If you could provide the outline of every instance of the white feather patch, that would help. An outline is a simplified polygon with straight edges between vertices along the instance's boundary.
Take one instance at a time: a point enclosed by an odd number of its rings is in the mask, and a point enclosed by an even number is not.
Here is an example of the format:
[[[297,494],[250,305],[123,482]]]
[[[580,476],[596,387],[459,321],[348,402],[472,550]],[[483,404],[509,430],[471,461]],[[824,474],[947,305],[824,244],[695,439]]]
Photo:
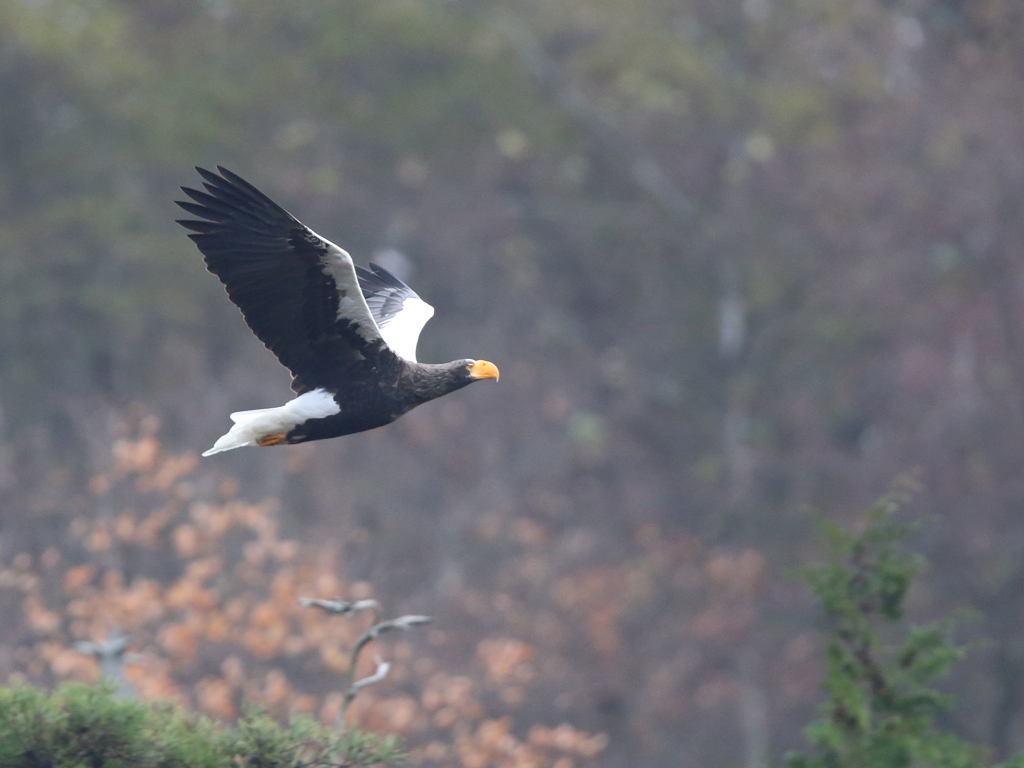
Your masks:
[[[379,329],[381,336],[389,347],[401,357],[409,361],[416,362],[416,349],[419,335],[427,322],[434,315],[434,308],[430,305],[418,298],[410,297],[403,302],[402,308],[399,312],[387,319],[382,321]]]
[[[310,230],[312,235],[322,241],[328,249],[323,264],[323,271],[334,281],[339,293],[338,319],[347,319],[356,323],[358,334],[368,342],[381,338],[379,331],[360,289],[352,258],[345,250]]]
[[[284,405],[279,407],[236,412],[230,415],[234,424],[227,434],[218,439],[212,448],[201,454],[207,456],[241,447],[258,445],[258,439],[277,434],[285,434],[298,425],[312,419],[325,418],[340,412],[340,408],[331,394],[322,389],[316,389],[298,396]]]

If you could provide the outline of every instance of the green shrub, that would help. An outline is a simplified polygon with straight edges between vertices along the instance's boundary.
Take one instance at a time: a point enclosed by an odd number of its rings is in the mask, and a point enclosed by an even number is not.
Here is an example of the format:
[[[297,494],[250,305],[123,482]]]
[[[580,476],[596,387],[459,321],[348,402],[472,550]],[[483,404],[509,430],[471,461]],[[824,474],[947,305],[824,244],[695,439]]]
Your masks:
[[[912,528],[896,521],[895,514],[902,496],[894,491],[868,509],[861,532],[852,534],[822,520],[819,524],[827,542],[829,562],[801,573],[826,613],[830,628],[825,649],[827,701],[819,708],[819,717],[805,729],[806,739],[816,749],[813,756],[791,752],[786,759],[787,768],[970,768],[986,765],[985,750],[935,726],[935,717],[950,707],[951,699],[931,687],[966,651],[950,639],[951,620],[907,628],[903,622],[903,601],[913,580],[925,566],[923,558],[903,551],[900,547]],[[1002,764],[1002,768],[1024,767],[1024,754]]]
[[[262,712],[248,710],[235,725],[221,725],[169,702],[149,703],[116,695],[113,685],[66,684],[52,695],[24,684],[0,689],[0,765],[4,768],[266,768],[337,768],[399,761],[403,758],[395,739],[351,731],[341,734],[306,717],[295,717],[284,727]]]

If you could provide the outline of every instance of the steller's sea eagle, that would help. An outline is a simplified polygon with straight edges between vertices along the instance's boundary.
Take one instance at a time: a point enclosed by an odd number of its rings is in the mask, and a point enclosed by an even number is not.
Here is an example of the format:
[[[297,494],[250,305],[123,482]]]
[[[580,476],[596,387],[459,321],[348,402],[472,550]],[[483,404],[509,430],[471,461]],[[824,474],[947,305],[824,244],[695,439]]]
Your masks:
[[[284,406],[231,413],[234,424],[203,456],[240,447],[301,443],[364,431],[390,423],[414,407],[482,379],[498,379],[498,368],[488,361],[464,359],[442,364],[418,364],[415,354],[418,336],[434,310],[403,282],[379,266],[356,267],[348,252],[316,234],[252,185],[220,165],[219,174],[197,167],[206,191],[181,187],[193,202],[177,201],[178,206],[203,220],[180,220],[203,255],[208,269],[220,279],[251,330],[293,374],[291,387],[298,395]]]

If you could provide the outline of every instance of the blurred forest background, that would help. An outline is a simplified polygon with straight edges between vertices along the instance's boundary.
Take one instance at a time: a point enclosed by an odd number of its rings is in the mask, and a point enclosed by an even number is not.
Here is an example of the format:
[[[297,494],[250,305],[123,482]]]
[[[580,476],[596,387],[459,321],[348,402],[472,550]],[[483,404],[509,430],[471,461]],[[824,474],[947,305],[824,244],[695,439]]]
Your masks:
[[[946,726],[1002,755],[1024,748],[1024,540],[1024,9],[1014,0],[312,0],[5,0],[0,3],[0,564],[0,677],[46,684],[94,675],[93,662],[70,649],[76,640],[105,638],[115,624],[132,635],[131,677],[142,696],[170,695],[229,718],[246,698],[331,718],[357,620],[302,614],[296,597],[378,597],[389,613],[431,614],[436,624],[384,644],[394,673],[358,702],[361,724],[404,734],[417,762],[430,765],[755,766],[796,746],[820,696],[820,624],[807,590],[787,574],[819,556],[809,506],[847,523],[901,472],[917,473],[922,489],[908,513],[928,518],[914,542],[934,564],[910,602],[921,622],[966,606],[979,612],[971,636],[987,639],[948,683],[958,700]],[[375,257],[398,267],[438,313],[420,339],[420,359],[489,358],[504,377],[428,405],[380,431],[290,448],[243,450],[199,462],[235,410],[280,405],[289,395],[287,374],[251,334],[174,219],[178,185],[197,182],[192,166],[222,164],[242,175],[364,264]]]

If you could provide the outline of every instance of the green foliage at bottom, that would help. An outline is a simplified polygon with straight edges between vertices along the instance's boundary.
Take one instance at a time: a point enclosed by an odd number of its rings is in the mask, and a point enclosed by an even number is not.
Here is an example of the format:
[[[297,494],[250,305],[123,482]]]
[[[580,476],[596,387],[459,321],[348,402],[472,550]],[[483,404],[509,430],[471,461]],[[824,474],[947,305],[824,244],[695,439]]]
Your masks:
[[[923,559],[899,548],[911,529],[894,518],[903,495],[894,491],[868,509],[860,533],[850,533],[823,520],[820,524],[831,554],[827,563],[801,573],[822,606],[831,625],[825,649],[827,701],[819,708],[819,717],[806,728],[805,737],[816,748],[813,756],[792,752],[786,759],[787,768],[979,768],[987,764],[985,750],[935,726],[935,717],[950,707],[950,698],[931,688],[966,651],[950,640],[951,621],[941,621],[930,625],[905,627],[903,623],[903,601],[910,586],[925,565]],[[997,768],[1024,768],[1024,755],[1018,755]]]
[[[0,689],[0,765],[4,768],[261,768],[343,768],[399,761],[403,758],[394,738],[349,731],[341,735],[307,717],[294,717],[284,726],[260,711],[248,711],[235,725],[221,725],[169,702],[151,703],[118,696],[110,685],[67,684],[52,694],[22,684]]]

